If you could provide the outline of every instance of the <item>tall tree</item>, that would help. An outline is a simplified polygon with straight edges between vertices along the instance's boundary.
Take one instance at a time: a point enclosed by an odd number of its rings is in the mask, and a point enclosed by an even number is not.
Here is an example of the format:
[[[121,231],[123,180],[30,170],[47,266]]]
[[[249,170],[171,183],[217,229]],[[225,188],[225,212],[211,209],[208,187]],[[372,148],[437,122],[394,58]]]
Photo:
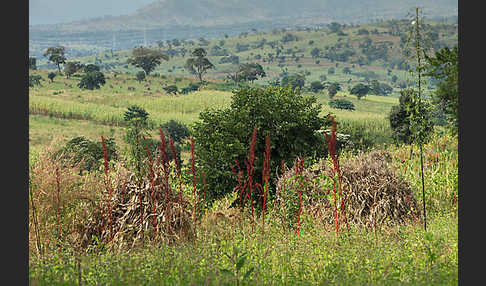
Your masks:
[[[142,68],[145,72],[147,76],[150,72],[154,70],[156,66],[160,65],[162,59],[169,60],[169,57],[165,54],[157,50],[153,50],[148,48],[141,47],[135,48],[132,52],[132,57],[127,60],[128,63],[137,67]]]
[[[445,47],[436,52],[435,55],[430,57],[425,54],[426,66],[426,71],[425,75],[434,78],[438,81],[437,88],[434,94],[434,100],[437,105],[445,113],[452,124],[452,129],[453,133],[457,134],[458,128],[458,114],[459,104],[458,99],[459,95],[458,88],[458,48],[456,44],[452,49]]]
[[[55,47],[50,47],[44,52],[44,56],[49,58],[47,59],[51,62],[52,62],[57,65],[59,73],[61,72],[60,65],[60,64],[64,64],[66,61],[65,51],[65,47],[61,46],[57,46]]]
[[[200,82],[203,82],[202,78],[203,74],[207,73],[208,70],[214,68],[214,66],[209,60],[206,56],[207,52],[202,48],[196,48],[192,53],[193,58],[188,58],[185,64],[185,68],[189,70],[191,72],[197,75]]]
[[[431,110],[429,101],[423,97],[423,88],[425,83],[424,76],[425,67],[424,62],[424,56],[426,53],[426,49],[423,34],[423,17],[419,17],[419,8],[415,8],[415,16],[412,22],[412,28],[409,35],[407,45],[405,48],[405,55],[409,57],[408,61],[413,65],[409,72],[414,77],[416,84],[410,87],[415,91],[411,93],[411,99],[407,108],[409,111],[410,128],[412,141],[419,146],[422,186],[423,203],[424,225],[424,230],[427,231],[426,209],[425,196],[425,184],[423,162],[423,145],[430,139],[430,126],[432,125],[431,116],[429,116]]]
[[[362,83],[358,83],[350,89],[350,94],[356,95],[358,99],[360,99],[366,95],[367,95],[370,90],[370,88],[369,86]]]

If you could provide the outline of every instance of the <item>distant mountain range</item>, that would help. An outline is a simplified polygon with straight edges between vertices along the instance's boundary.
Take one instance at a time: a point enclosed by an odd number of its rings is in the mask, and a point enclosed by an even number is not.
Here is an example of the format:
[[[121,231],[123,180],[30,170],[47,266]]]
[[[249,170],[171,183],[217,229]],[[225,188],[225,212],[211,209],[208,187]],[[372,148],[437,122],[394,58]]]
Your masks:
[[[356,23],[380,19],[402,18],[416,6],[422,7],[425,15],[431,18],[454,16],[458,14],[458,0],[308,0],[178,0],[160,0],[137,10],[132,14],[120,16],[107,16],[60,24],[31,26],[30,31],[55,31],[67,33],[72,32],[95,31],[115,31],[166,28],[179,26],[194,27],[210,27],[243,24],[254,22],[272,22],[294,24],[328,23],[334,21]]]

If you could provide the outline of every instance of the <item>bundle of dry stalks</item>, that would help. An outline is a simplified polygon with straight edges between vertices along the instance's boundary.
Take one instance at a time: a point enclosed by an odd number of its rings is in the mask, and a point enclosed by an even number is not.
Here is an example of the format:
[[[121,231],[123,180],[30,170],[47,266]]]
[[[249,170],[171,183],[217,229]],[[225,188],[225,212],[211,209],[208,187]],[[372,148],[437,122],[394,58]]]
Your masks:
[[[42,253],[42,249],[52,249],[60,245],[69,245],[81,250],[88,250],[97,244],[112,248],[131,247],[148,241],[172,242],[195,235],[192,221],[191,204],[170,185],[175,180],[173,175],[175,166],[167,163],[166,174],[162,169],[161,163],[153,162],[153,177],[140,178],[123,166],[123,162],[117,162],[108,173],[96,172],[79,172],[79,164],[54,159],[53,153],[59,145],[55,142],[51,147],[41,154],[30,173],[29,242],[31,251]],[[167,179],[165,174],[172,178]]]
[[[152,241],[171,243],[180,239],[192,237],[194,233],[192,222],[191,204],[186,200],[181,198],[180,194],[167,184],[161,172],[154,172],[154,178],[139,178],[133,173],[124,168],[121,164],[117,164],[115,171],[111,173],[109,182],[112,188],[111,202],[104,202],[100,213],[95,214],[88,220],[84,240],[84,246],[91,244],[93,235],[101,238],[111,246],[118,248],[130,247]],[[111,228],[109,228],[108,213],[111,211]],[[113,233],[109,233],[112,228]],[[111,210],[107,208],[111,206]],[[161,166],[154,166],[156,168]]]
[[[388,152],[380,150],[361,154],[356,157],[341,160],[340,165],[342,180],[343,199],[346,207],[345,213],[350,224],[361,225],[369,227],[380,225],[389,225],[400,224],[420,217],[420,212],[417,201],[408,183],[403,180],[401,176],[394,171],[391,166],[391,157]],[[307,182],[303,188],[304,199],[303,204],[307,212],[324,223],[332,225],[334,221],[333,208],[328,195],[331,191],[322,184],[323,176],[331,177],[331,171],[327,161],[323,161],[318,165],[303,170],[302,174]],[[277,177],[277,193],[284,191],[284,182],[286,191],[295,190],[300,185],[291,179],[296,173],[295,166],[285,172],[285,176]]]

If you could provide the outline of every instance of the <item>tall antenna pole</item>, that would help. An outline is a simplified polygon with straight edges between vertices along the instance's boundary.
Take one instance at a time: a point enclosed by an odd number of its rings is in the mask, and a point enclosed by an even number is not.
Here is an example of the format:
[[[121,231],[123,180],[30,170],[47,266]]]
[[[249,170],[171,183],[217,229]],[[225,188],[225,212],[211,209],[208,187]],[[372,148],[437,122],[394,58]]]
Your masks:
[[[416,46],[417,62],[418,68],[417,66],[418,80],[418,105],[421,106],[421,72],[422,74],[421,67],[422,69],[421,62],[421,54],[422,50],[420,44],[421,39],[420,35],[419,20],[419,9],[417,6],[416,11],[415,22],[415,26],[416,36],[415,34],[416,42]],[[419,138],[420,158],[421,171],[422,189],[423,201],[424,223],[424,230],[427,231],[426,215],[425,194],[424,176],[423,167],[423,156],[422,152],[423,138]],[[423,114],[420,115],[423,116]]]

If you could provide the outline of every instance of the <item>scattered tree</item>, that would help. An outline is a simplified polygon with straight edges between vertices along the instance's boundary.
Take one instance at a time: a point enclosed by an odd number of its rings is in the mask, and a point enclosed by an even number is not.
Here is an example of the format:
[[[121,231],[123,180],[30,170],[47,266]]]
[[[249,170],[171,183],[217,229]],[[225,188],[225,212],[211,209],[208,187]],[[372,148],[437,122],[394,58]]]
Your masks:
[[[51,82],[51,84],[56,76],[56,73],[54,72],[49,72],[47,77],[48,77]]]
[[[203,74],[207,73],[208,70],[214,68],[214,66],[209,60],[206,56],[207,52],[202,48],[197,48],[192,52],[193,58],[189,58],[186,62],[185,67],[187,69],[191,72],[197,75],[198,78],[200,82],[203,82],[202,78]]]
[[[329,97],[332,99],[337,93],[340,89],[341,91],[341,87],[339,83],[330,83],[327,88]]]
[[[106,83],[105,78],[103,73],[99,71],[90,71],[92,72],[85,73],[80,82],[78,83],[78,87],[82,89],[86,89],[91,90],[98,89],[103,85]]]
[[[362,83],[358,83],[350,89],[350,94],[356,95],[358,99],[360,99],[365,96],[367,95],[370,90],[370,88],[369,86]]]
[[[29,75],[29,87],[33,87],[37,85],[42,86],[41,82],[39,81],[44,80],[41,75]]]
[[[57,65],[59,73],[61,72],[60,65],[60,64],[64,64],[66,61],[65,51],[65,47],[61,46],[57,46],[55,47],[50,47],[45,51],[44,56],[49,58],[48,59],[49,61]]]
[[[310,89],[311,91],[316,93],[324,89],[325,88],[323,84],[319,81],[312,81],[310,85]]]
[[[127,63],[143,69],[146,75],[150,75],[150,72],[154,70],[156,66],[160,65],[162,59],[167,60],[170,58],[161,52],[156,50],[152,50],[148,48],[140,47],[132,50],[132,57],[127,60]]]

